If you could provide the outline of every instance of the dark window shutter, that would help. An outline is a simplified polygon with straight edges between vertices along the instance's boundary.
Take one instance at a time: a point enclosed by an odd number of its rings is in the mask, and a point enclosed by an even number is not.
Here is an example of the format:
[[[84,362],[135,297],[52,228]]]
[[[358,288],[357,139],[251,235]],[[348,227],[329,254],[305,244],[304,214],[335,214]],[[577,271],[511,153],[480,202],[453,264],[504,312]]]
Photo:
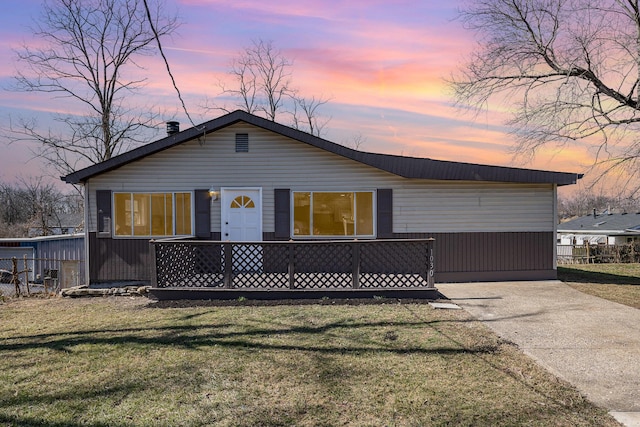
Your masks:
[[[290,208],[290,189],[275,189],[274,192],[275,218],[275,239],[290,239],[290,234],[291,224],[290,217],[291,213]]]
[[[195,190],[195,237],[206,239],[211,239],[210,220],[211,198],[208,191],[204,189]]]
[[[98,237],[111,237],[112,212],[111,199],[111,190],[96,190],[96,200],[97,222],[97,233]]]
[[[392,189],[377,189],[377,238],[393,238],[393,193]]]

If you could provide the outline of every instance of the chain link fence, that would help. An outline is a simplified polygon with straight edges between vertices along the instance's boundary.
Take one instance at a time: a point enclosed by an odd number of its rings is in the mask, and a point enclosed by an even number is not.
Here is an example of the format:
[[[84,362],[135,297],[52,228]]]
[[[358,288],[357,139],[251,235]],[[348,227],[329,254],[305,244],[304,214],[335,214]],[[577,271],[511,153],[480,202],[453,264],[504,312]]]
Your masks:
[[[6,297],[43,293],[56,293],[65,288],[81,285],[83,281],[83,266],[81,260],[68,259],[34,258],[25,257],[21,258],[13,257],[11,258],[0,258],[0,293]]]

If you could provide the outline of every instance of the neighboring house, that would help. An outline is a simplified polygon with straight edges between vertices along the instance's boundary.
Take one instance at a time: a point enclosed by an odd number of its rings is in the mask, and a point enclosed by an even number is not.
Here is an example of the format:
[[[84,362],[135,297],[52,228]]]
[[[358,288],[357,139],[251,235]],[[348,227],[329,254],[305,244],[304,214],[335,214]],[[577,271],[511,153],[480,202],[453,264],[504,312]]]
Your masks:
[[[587,242],[592,245],[599,244],[606,244],[617,245],[630,243],[640,240],[640,213],[606,213],[598,214],[594,212],[592,215],[588,215],[565,222],[558,225],[558,244],[563,245],[581,245]]]
[[[48,236],[53,235],[65,235],[81,233],[83,232],[83,217],[82,213],[72,214],[63,214],[57,217],[56,220],[46,226],[46,229],[40,225],[41,226],[32,226],[28,228],[28,237]]]
[[[87,279],[91,282],[149,282],[151,275],[151,257],[149,239],[170,236],[193,236],[201,239],[254,241],[301,239],[342,239],[435,238],[436,281],[481,281],[555,278],[556,194],[558,186],[573,184],[582,176],[578,174],[502,167],[360,152],[241,111],[237,111],[172,135],[63,177],[67,183],[84,184],[86,237],[88,260]]]

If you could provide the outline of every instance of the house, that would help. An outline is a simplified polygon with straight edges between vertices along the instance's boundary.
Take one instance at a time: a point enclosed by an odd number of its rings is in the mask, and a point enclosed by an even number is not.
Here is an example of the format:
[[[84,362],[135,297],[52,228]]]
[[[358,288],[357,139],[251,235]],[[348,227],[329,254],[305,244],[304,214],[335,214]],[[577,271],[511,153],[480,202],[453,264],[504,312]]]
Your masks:
[[[36,225],[29,227],[28,232],[28,237],[34,237],[54,235],[65,235],[82,233],[83,229],[83,217],[82,213],[68,213],[66,214],[61,214],[56,216],[55,221],[51,221],[46,226]]]
[[[619,245],[634,242],[640,240],[640,212],[632,213],[611,213],[607,212],[599,214],[595,212],[592,214],[581,217],[562,223],[558,225],[558,244],[563,245],[581,245],[588,242],[590,245],[601,244]]]
[[[555,252],[557,187],[577,183],[579,174],[482,165],[357,151],[242,111],[236,111],[181,132],[173,130],[164,138],[63,177],[67,183],[84,185],[86,249],[88,262],[87,279],[90,283],[107,282],[149,282],[151,274],[150,238],[173,236],[193,236],[200,239],[247,241],[330,239],[384,239],[435,238],[436,282],[552,279],[556,277]]]

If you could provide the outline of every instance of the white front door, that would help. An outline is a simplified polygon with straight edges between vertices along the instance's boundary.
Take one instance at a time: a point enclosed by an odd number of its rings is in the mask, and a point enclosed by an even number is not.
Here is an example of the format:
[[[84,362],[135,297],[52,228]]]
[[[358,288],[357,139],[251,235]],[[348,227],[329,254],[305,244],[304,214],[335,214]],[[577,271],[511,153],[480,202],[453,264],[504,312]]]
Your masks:
[[[221,188],[222,222],[222,240],[239,241],[262,241],[262,211],[261,188]]]
[[[263,240],[262,231],[262,188],[221,188],[222,222],[222,240],[228,240],[234,242],[258,242]],[[233,270],[237,273],[244,272],[254,273],[262,271],[262,245],[242,245],[234,247],[233,255]]]

